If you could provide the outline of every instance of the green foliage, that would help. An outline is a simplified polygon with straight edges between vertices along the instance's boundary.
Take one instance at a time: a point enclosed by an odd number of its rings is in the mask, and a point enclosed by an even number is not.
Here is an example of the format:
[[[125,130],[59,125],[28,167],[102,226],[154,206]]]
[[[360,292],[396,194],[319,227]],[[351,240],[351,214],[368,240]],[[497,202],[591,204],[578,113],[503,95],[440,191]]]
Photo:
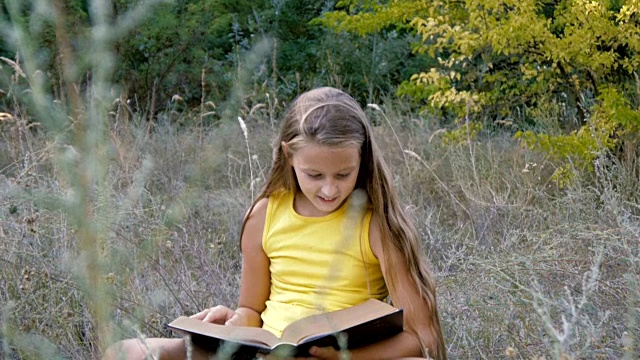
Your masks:
[[[173,96],[177,94],[189,105],[200,105],[202,90],[213,96],[213,101],[217,102],[221,99],[214,94],[228,93],[239,61],[237,55],[251,47],[247,39],[252,33],[248,19],[252,16],[252,11],[258,7],[265,6],[263,2],[209,0],[205,1],[192,1],[186,0],[160,5],[151,17],[118,45],[121,61],[118,67],[117,77],[127,88],[128,96],[135,97],[143,104],[156,107],[148,110],[152,112],[164,108]],[[154,96],[157,100],[155,104],[150,104]],[[206,89],[201,88],[204,80]],[[204,71],[205,79],[201,78]]]
[[[558,164],[558,168],[552,179],[561,185],[570,183],[572,179],[572,174],[569,170],[570,165],[579,169],[593,171],[594,167],[593,163],[603,151],[614,151],[625,141],[637,144],[640,131],[640,112],[631,108],[629,102],[614,88],[604,88],[601,93],[598,104],[594,107],[594,112],[585,125],[578,130],[573,131],[567,135],[559,135],[537,134],[531,131],[520,131],[516,133],[515,137],[521,140],[522,144],[526,147],[540,151],[548,156],[552,162]]]
[[[454,72],[457,80],[453,86],[459,91],[468,91],[484,100],[484,110],[490,110],[490,115],[509,116],[516,107],[536,107],[549,93],[577,111],[580,121],[585,118],[580,105],[580,98],[592,94],[597,96],[602,88],[609,84],[633,80],[633,70],[640,62],[638,36],[640,32],[638,21],[627,14],[637,12],[637,7],[630,2],[617,10],[606,2],[564,1],[555,2],[528,0],[524,1],[472,0],[462,3],[441,1],[432,3],[429,17],[415,17],[410,23],[422,37],[423,41],[415,50],[441,59],[438,73],[445,77]],[[423,86],[420,81],[414,81],[415,86]]]
[[[61,62],[56,43],[55,26],[53,16],[54,11],[51,5],[44,2],[32,0],[27,1],[5,0],[0,0],[0,31],[3,35],[0,39],[0,56],[8,58],[21,60],[25,58],[24,49],[28,48],[37,56],[31,59],[37,69],[48,75],[49,88],[54,88],[61,80]],[[89,18],[86,0],[65,0],[60,2],[61,8],[67,19],[64,30],[70,38],[77,39],[85,30]],[[74,41],[73,45],[78,46],[82,45],[80,41]]]
[[[416,71],[428,65],[428,58],[412,56],[410,44],[415,39],[414,35],[396,31],[388,31],[381,34],[368,35],[363,37],[343,32],[337,33],[328,32],[323,36],[318,55],[318,60],[321,66],[316,86],[325,84],[343,88],[363,103],[379,102],[381,97],[394,92],[398,84]]]
[[[442,136],[442,141],[444,145],[448,144],[457,145],[474,141],[477,139],[483,127],[481,122],[471,121],[472,122],[467,122],[454,129],[446,131]]]
[[[589,162],[593,160],[598,148],[614,149],[621,139],[638,141],[629,135],[637,131],[637,70],[640,66],[640,5],[637,0],[613,1],[563,0],[478,0],[453,1],[441,0],[428,2],[404,0],[383,2],[342,2],[344,8],[323,16],[323,24],[337,31],[347,31],[362,35],[382,31],[391,27],[402,28],[410,27],[421,38],[413,49],[418,56],[426,56],[437,60],[433,67],[421,70],[399,86],[398,94],[412,98],[414,103],[423,105],[423,110],[439,111],[451,125],[470,114],[492,121],[499,120],[515,121],[515,125],[521,128],[536,127],[535,119],[526,117],[537,109],[546,109],[551,104],[561,104],[565,111],[557,126],[569,135],[539,135],[525,131],[518,134],[524,144],[544,150],[551,158],[565,159],[570,155],[578,161],[579,167],[593,169]]]
[[[344,33],[337,35],[325,29],[314,19],[330,8],[321,2],[313,1],[181,0],[161,2],[149,13],[141,24],[128,30],[128,34],[112,45],[117,56],[113,80],[122,89],[121,100],[126,99],[131,110],[147,113],[147,118],[160,111],[190,109],[210,102],[218,105],[217,114],[223,113],[226,101],[239,85],[253,89],[255,96],[247,101],[249,106],[262,101],[265,92],[275,93],[280,101],[288,102],[301,91],[321,85],[332,85],[346,89],[363,102],[374,102],[394,90],[396,85],[425,66],[424,58],[411,55],[411,44],[418,38],[403,29],[389,29],[382,35],[361,36]],[[34,45],[41,53],[37,68],[50,75],[50,85],[59,98],[64,98],[65,89],[55,89],[60,82],[62,66],[51,10],[47,7],[41,16],[36,16],[40,2],[32,0],[21,3],[20,17],[8,19],[15,24],[20,24],[38,42]],[[86,46],[91,17],[87,0],[64,0],[65,29],[77,55],[82,55],[81,47]],[[115,0],[112,4],[113,17],[118,18],[143,4],[142,0],[129,1]],[[15,44],[6,36],[7,41],[0,41],[0,55],[15,58]],[[267,38],[271,38],[271,48],[256,60],[250,51]],[[78,66],[76,83],[86,82],[90,78],[85,67]],[[38,30],[28,24],[41,24]],[[178,104],[171,99],[180,99]]]
[[[426,2],[422,1],[413,1],[401,0],[392,2],[366,1],[355,2],[349,1],[339,1],[336,5],[336,11],[326,13],[317,21],[324,25],[339,31],[346,31],[355,33],[362,36],[389,28],[393,28],[400,29],[407,28],[407,22],[420,15],[425,14],[428,9]]]
[[[367,10],[357,9],[351,4],[348,11],[361,11],[352,15],[342,11],[325,14],[323,23],[337,30],[344,30],[367,35],[390,26],[411,26],[423,39],[414,49],[417,53],[426,54],[439,59],[437,74],[457,80],[451,85],[459,91],[471,91],[507,113],[516,104],[535,104],[536,96],[545,91],[552,91],[560,95],[562,91],[569,91],[576,97],[580,91],[588,90],[597,94],[600,87],[618,78],[631,80],[633,71],[640,63],[640,44],[637,3],[629,0],[620,6],[608,2],[568,1],[535,1],[469,0],[464,2],[438,1],[427,3],[420,1],[396,1],[383,5],[367,2]],[[439,82],[438,78],[421,74],[411,81],[417,88]]]

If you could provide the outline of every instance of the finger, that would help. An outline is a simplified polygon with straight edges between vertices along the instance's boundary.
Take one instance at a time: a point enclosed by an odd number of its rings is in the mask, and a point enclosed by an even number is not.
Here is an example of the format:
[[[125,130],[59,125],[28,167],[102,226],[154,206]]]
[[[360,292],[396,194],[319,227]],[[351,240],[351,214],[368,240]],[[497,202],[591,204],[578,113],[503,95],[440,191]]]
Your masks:
[[[218,305],[210,310],[208,314],[204,317],[203,321],[206,322],[214,323],[219,324],[223,324],[227,319],[228,314],[232,311],[231,310],[223,306]]]
[[[210,310],[211,309],[207,309],[192,315],[189,317],[191,318],[199,320],[203,320]]]
[[[219,314],[219,309],[216,307],[210,310],[202,320],[202,321],[206,322],[210,322],[215,323],[218,317],[219,317],[218,312]]]

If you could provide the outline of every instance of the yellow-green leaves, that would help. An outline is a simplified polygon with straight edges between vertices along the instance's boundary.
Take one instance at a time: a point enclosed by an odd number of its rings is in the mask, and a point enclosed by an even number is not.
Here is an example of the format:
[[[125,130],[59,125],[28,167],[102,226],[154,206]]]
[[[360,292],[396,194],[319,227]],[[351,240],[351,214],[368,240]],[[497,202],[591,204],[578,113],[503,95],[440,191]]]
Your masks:
[[[425,1],[397,0],[384,5],[371,1],[366,1],[358,6],[349,1],[342,1],[337,3],[336,7],[343,8],[348,11],[349,15],[344,11],[335,11],[326,13],[321,17],[312,22],[319,23],[337,31],[345,31],[354,33],[364,35],[376,32],[390,26],[404,27],[416,17],[424,13],[428,8]]]
[[[523,146],[537,150],[547,155],[550,161],[556,164],[558,170],[552,179],[562,186],[570,183],[571,179],[570,165],[581,170],[593,171],[593,161],[604,151],[610,151],[625,141],[638,143],[640,131],[640,112],[631,108],[629,103],[613,86],[603,89],[598,103],[594,108],[594,112],[585,124],[578,130],[566,135],[559,135],[553,136],[545,134],[537,134],[531,131],[519,131],[515,136],[520,139]]]
[[[598,95],[601,87],[607,86],[613,79],[633,82],[633,71],[640,66],[640,17],[638,0],[619,2],[584,0],[490,0],[434,1],[401,0],[386,2],[364,1],[358,9],[348,2],[350,14],[340,11],[328,12],[321,21],[334,29],[364,34],[375,32],[390,26],[410,26],[422,39],[413,49],[416,53],[444,59],[436,71],[444,75],[453,71],[460,75],[449,81],[450,87],[439,87],[440,101],[434,102],[432,93],[422,101],[438,106],[447,106],[441,102],[450,99],[452,106],[460,97],[450,95],[467,92],[479,97],[496,98],[495,89],[501,89],[506,97],[503,106],[509,107],[522,105],[535,106],[536,100],[542,98],[540,80],[544,85],[552,78],[557,78],[557,87],[569,95],[569,106],[578,107],[577,101],[585,93]],[[424,85],[419,81],[430,69],[425,69],[409,83],[418,87]],[[493,104],[499,113],[505,113]],[[510,94],[517,98],[509,99]]]
[[[420,38],[413,51],[420,56],[429,56],[439,61],[433,68],[423,69],[399,86],[397,94],[409,96],[418,104],[447,116],[451,126],[480,113],[488,123],[498,119],[514,119],[513,113],[521,114],[517,121],[536,128],[536,118],[528,118],[529,114],[542,112],[551,105],[561,107],[567,119],[555,118],[559,132],[553,135],[524,131],[517,134],[523,145],[540,150],[559,165],[558,182],[567,181],[568,164],[588,170],[593,168],[592,163],[601,149],[613,149],[621,141],[640,143],[640,139],[631,135],[640,132],[640,111],[631,105],[639,102],[640,36],[640,0],[511,0],[415,1],[403,0],[376,4],[352,15],[338,12],[328,13],[325,18],[334,20],[332,28],[366,34],[393,25],[410,26]]]

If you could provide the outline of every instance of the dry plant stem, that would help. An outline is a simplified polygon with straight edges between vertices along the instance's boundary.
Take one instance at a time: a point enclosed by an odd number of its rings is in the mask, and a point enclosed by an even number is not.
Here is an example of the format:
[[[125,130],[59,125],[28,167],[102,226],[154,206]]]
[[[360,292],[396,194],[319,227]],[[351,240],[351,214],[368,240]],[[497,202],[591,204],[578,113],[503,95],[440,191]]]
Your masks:
[[[602,248],[596,254],[593,263],[588,271],[583,274],[582,279],[582,291],[577,305],[570,290],[565,286],[566,295],[565,300],[569,308],[569,319],[563,314],[561,315],[562,325],[562,329],[556,329],[551,313],[550,308],[552,301],[543,295],[539,289],[540,287],[535,277],[533,276],[534,288],[528,287],[496,267],[491,266],[495,271],[517,287],[529,293],[532,297],[531,303],[539,316],[543,321],[545,328],[551,337],[553,351],[557,358],[562,358],[563,354],[570,353],[570,344],[571,338],[575,335],[577,323],[582,315],[582,310],[597,287],[600,276],[600,266],[602,262]]]
[[[275,92],[273,96],[273,101],[271,98],[268,92],[267,91],[266,95],[268,107],[269,117],[271,129],[275,129],[275,116],[276,118],[275,112],[278,100],[277,95]]]
[[[460,201],[449,188],[438,176],[433,170],[419,155],[412,151],[408,150],[404,150],[404,154],[405,153],[413,157],[423,164],[428,171],[432,174],[440,185],[446,190],[448,194],[454,201],[467,215],[469,220],[472,221],[473,218],[470,212]],[[475,227],[472,227],[473,234],[473,238],[477,240]]]
[[[205,99],[205,87],[206,81],[205,83],[206,75],[206,71],[204,65],[201,70],[201,94],[200,115],[200,121],[199,126],[202,127],[202,120],[204,115]],[[206,63],[206,57],[205,59],[205,65]]]
[[[628,310],[627,319],[628,317],[627,329],[631,330],[636,328],[636,332],[631,334],[627,332],[625,338],[623,338],[625,355],[624,360],[638,359],[637,353],[639,349],[637,349],[638,343],[638,336],[640,336],[640,331],[638,331],[639,325],[638,321],[640,304],[640,287],[636,278],[627,275],[626,280],[629,285],[628,306]]]
[[[251,199],[253,202],[254,196],[254,180],[252,160],[250,150],[248,138],[248,131],[245,123],[241,117],[237,117],[244,137],[246,146],[248,163],[249,163],[250,177],[250,183]]]
[[[377,104],[368,104],[367,106],[372,108],[380,112],[391,130],[398,145],[401,151],[404,161],[405,165],[407,169],[408,173],[410,173],[410,169],[408,163],[406,155],[406,153],[396,132],[385,113],[382,110]]]
[[[79,92],[79,88],[76,83],[77,80],[73,74],[76,67],[74,60],[76,59],[66,27],[66,20],[65,5],[63,1],[59,0],[53,0],[52,4],[55,27],[55,32],[62,62],[64,82],[67,95],[69,99],[72,111],[72,120],[76,125],[76,133],[81,134],[84,130],[84,126],[82,117],[83,109],[82,100]]]
[[[76,203],[71,211],[78,228],[78,237],[83,255],[86,290],[89,298],[89,308],[97,327],[97,348],[93,349],[94,353],[98,353],[100,348],[105,348],[100,343],[106,340],[109,336],[105,321],[107,314],[104,308],[103,290],[100,285],[101,281],[101,273],[99,263],[99,255],[101,239],[98,235],[95,220],[93,206],[90,195],[95,178],[92,172],[94,165],[92,159],[85,156],[80,163],[77,173]],[[52,3],[54,11],[55,31],[63,63],[63,74],[71,108],[75,141],[79,144],[84,154],[91,154],[94,150],[87,131],[91,131],[86,123],[86,113],[80,97],[74,74],[76,69],[75,58],[66,29],[66,15],[64,5],[60,0],[54,0]]]
[[[277,49],[278,43],[277,39],[274,39],[273,47],[272,62],[272,73],[273,89],[277,89],[278,72],[277,69]],[[272,121],[272,129],[273,127],[273,119],[271,119]]]
[[[29,173],[29,170],[36,165],[36,161],[34,152],[30,146],[30,126],[27,125],[27,121],[21,118],[21,114],[15,117],[8,113],[0,113],[0,122],[14,123],[11,127],[11,146],[10,148],[12,163],[6,166],[0,173],[6,169],[14,166],[20,170],[20,177]],[[16,97],[12,95],[14,103],[14,112],[17,114],[23,113]],[[13,83],[12,85],[17,85],[17,83]]]
[[[96,193],[96,200],[83,199],[84,222],[91,222],[83,226],[88,236],[82,250],[92,252],[88,260],[87,268],[91,269],[90,282],[90,299],[97,333],[96,350],[98,355],[108,346],[112,338],[110,322],[111,306],[111,299],[108,288],[104,282],[103,267],[110,257],[107,246],[107,231],[111,217],[109,208],[116,206],[108,203],[110,188],[107,168],[109,164],[105,149],[110,146],[107,128],[108,112],[115,96],[111,92],[110,78],[113,71],[113,54],[111,50],[111,26],[112,8],[109,2],[98,0],[91,0],[89,7],[92,20],[91,45],[89,49],[90,69],[92,77],[87,93],[88,111],[87,116],[88,124],[84,137],[85,148],[92,155],[84,158],[82,171],[83,191],[88,195],[93,188]],[[87,211],[92,211],[91,215],[87,217]]]
[[[149,135],[152,128],[155,114],[156,100],[158,83],[158,79],[156,78],[153,83],[152,90],[151,99],[150,104],[148,110],[148,119],[147,117],[148,124],[147,131],[147,135]]]
[[[469,147],[471,166],[472,164],[473,174],[476,186],[479,190],[480,186],[480,183],[476,166],[475,158],[476,160],[475,151],[475,147],[472,141],[470,133],[470,127],[469,123],[470,123],[469,117],[470,107],[470,100],[468,100],[466,106],[465,124],[468,144]]]
[[[198,121],[199,135],[199,142],[202,146],[203,142],[203,121],[205,114],[205,96],[206,72],[204,64],[201,70],[201,97],[200,112]],[[207,62],[207,58],[205,56],[205,66]]]
[[[20,79],[28,79],[26,75],[22,70],[20,66],[20,57],[17,53],[15,61],[9,59],[1,56],[0,59],[6,63],[14,70],[14,74],[11,78],[11,85],[9,93],[13,103],[13,109],[14,115],[5,112],[0,113],[0,122],[4,122],[13,123],[11,130],[12,145],[10,150],[11,152],[11,158],[19,168],[21,164],[21,172],[26,174],[31,166],[35,165],[35,161],[31,161],[32,156],[32,152],[29,145],[29,127],[26,120],[22,119],[26,116],[19,102],[14,87],[17,89]]]

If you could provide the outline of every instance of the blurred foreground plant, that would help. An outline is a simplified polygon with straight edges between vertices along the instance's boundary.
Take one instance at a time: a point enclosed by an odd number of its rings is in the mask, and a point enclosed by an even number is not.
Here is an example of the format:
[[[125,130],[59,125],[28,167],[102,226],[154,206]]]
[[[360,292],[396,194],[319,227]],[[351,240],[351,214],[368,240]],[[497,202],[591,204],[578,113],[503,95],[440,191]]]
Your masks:
[[[88,332],[93,354],[98,354],[111,339],[112,334],[108,325],[111,312],[109,288],[105,283],[104,268],[110,257],[108,242],[109,225],[119,214],[107,195],[112,184],[107,175],[112,148],[108,131],[109,113],[117,91],[111,80],[114,65],[113,44],[144,18],[155,1],[144,1],[128,13],[117,19],[113,19],[111,2],[96,0],[88,3],[91,26],[84,32],[70,32],[69,7],[77,3],[59,0],[48,1],[36,0],[28,1],[6,0],[0,14],[0,31],[18,57],[15,63],[3,58],[14,73],[7,84],[9,100],[13,105],[8,116],[13,119],[12,141],[17,143],[13,161],[5,170],[19,182],[36,175],[35,168],[42,157],[28,147],[32,127],[39,124],[41,135],[49,139],[50,147],[41,151],[44,157],[54,157],[57,174],[67,190],[66,197],[34,192],[23,194],[35,200],[47,198],[44,208],[61,210],[78,243],[78,249],[72,252],[71,268],[86,300],[92,330]],[[55,55],[51,57],[58,60],[62,76],[60,93],[55,94],[51,91],[56,87],[41,69],[45,58],[35,39],[49,30],[55,33]],[[10,327],[4,335],[9,343],[13,339]],[[11,312],[5,312],[6,324],[11,324]],[[30,21],[24,22],[26,12]]]

